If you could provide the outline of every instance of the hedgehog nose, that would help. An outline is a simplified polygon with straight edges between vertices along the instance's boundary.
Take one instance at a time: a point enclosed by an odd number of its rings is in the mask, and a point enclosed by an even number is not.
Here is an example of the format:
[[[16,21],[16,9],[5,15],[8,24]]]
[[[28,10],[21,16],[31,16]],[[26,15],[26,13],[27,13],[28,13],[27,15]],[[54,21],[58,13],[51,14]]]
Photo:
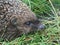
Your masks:
[[[39,30],[45,29],[45,25],[44,24],[40,24],[38,27],[38,31]]]

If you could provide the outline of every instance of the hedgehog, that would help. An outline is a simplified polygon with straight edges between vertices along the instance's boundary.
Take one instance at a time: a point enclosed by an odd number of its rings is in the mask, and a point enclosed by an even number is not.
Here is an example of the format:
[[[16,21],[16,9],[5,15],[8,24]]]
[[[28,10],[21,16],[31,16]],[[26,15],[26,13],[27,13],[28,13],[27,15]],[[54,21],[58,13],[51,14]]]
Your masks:
[[[20,0],[19,1],[17,0],[0,0],[0,38],[3,38],[5,40],[9,40],[9,41],[14,39],[18,37],[23,34],[28,34],[30,32],[37,31],[35,30],[40,30],[44,28],[44,25],[40,23],[40,22],[36,16],[35,13],[32,12],[30,8],[29,10],[29,7],[24,3]]]

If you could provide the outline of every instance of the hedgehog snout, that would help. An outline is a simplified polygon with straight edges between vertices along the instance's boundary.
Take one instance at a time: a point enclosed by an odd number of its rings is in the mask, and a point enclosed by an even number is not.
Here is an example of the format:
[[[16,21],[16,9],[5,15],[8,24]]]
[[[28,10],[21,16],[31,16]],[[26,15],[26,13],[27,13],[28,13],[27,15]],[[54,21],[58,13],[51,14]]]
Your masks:
[[[45,29],[45,25],[44,24],[40,24],[38,27],[38,30],[42,30]]]

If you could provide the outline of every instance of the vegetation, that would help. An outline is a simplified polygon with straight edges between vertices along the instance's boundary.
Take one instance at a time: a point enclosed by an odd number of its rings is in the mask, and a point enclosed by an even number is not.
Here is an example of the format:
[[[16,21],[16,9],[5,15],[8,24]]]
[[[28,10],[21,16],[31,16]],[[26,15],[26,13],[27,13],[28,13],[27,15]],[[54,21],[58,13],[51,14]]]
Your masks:
[[[22,0],[23,2],[27,4],[32,11],[36,13],[36,15],[42,22],[42,23],[46,25],[46,29],[39,31],[35,32],[34,34],[30,34],[26,36],[27,35],[24,35],[10,42],[9,41],[7,42],[3,41],[5,42],[0,42],[1,43],[3,44],[1,45],[60,45],[60,13],[59,15],[60,11],[59,12],[60,8],[60,0]]]

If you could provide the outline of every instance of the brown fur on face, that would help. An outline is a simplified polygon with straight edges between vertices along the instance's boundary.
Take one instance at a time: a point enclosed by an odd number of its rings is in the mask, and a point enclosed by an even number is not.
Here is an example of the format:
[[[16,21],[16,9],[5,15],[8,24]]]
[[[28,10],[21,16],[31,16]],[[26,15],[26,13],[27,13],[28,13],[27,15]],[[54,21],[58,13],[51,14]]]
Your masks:
[[[7,40],[12,40],[12,39],[17,37],[21,35],[22,34],[26,34],[36,29],[37,28],[33,28],[37,26],[38,26],[39,22],[38,20],[38,23],[35,23],[37,21],[37,18],[33,12],[28,8],[26,4],[25,5],[22,1],[12,0],[0,0],[0,38],[9,39]],[[30,25],[30,23],[31,23],[31,24]],[[34,21],[35,21],[35,22],[34,22]]]

